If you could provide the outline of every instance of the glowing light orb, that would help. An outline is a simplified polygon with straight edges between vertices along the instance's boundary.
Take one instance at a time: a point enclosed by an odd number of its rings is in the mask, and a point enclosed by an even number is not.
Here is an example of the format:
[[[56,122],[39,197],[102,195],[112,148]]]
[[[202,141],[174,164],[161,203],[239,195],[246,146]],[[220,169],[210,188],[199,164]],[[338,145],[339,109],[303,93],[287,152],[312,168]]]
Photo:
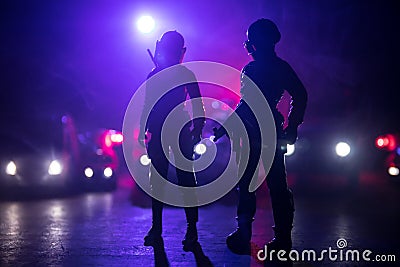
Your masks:
[[[62,166],[60,162],[57,160],[53,160],[50,164],[48,170],[48,174],[51,175],[57,175],[61,174],[62,170]]]
[[[293,144],[287,144],[287,153],[286,151],[285,155],[288,156],[292,155],[295,151],[295,145]]]
[[[388,168],[388,171],[389,175],[394,176],[398,176],[400,172],[399,168],[395,167],[396,166],[392,166]]]
[[[12,161],[11,161],[7,164],[6,169],[6,174],[13,176],[16,175],[17,168],[15,163]]]
[[[205,144],[201,143],[200,143],[196,145],[194,149],[194,152],[199,155],[203,155],[205,153],[207,149]]]
[[[112,144],[111,137],[110,135],[106,135],[104,140],[104,144],[108,147],[111,147],[113,143]]]
[[[155,23],[154,19],[150,16],[146,15],[139,18],[137,22],[137,27],[140,32],[145,33],[149,33],[153,31],[155,27]]]
[[[379,147],[383,147],[385,144],[385,139],[383,138],[378,138],[376,141],[376,145]]]
[[[377,139],[376,137],[375,143],[376,147],[383,149],[389,150],[390,151],[394,151],[398,146],[398,142],[399,142],[397,137],[391,134],[386,134],[388,135],[380,136]]]
[[[140,158],[140,163],[144,166],[146,166],[150,164],[151,162],[151,161],[147,155],[142,155]]]
[[[345,157],[349,155],[351,151],[351,149],[350,145],[345,142],[339,142],[336,146],[335,151],[336,149],[336,154],[341,157]]]
[[[103,173],[106,178],[110,178],[113,174],[113,172],[111,168],[110,167],[106,167],[103,172]]]
[[[84,171],[85,176],[88,178],[89,178],[93,177],[94,173],[92,169],[89,167],[87,167]]]
[[[113,133],[115,134],[111,134],[111,141],[115,143],[122,143],[123,141],[123,135],[119,133]]]

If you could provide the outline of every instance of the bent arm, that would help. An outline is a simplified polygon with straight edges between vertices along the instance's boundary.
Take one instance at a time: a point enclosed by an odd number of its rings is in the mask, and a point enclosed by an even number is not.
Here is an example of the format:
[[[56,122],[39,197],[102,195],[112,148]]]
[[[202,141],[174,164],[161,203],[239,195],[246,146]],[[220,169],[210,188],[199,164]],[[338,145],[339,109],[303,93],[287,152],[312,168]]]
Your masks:
[[[303,84],[298,77],[294,70],[287,64],[288,79],[286,79],[285,90],[290,94],[292,99],[291,104],[291,108],[288,119],[290,127],[298,127],[303,121],[308,99],[308,95],[306,89]]]

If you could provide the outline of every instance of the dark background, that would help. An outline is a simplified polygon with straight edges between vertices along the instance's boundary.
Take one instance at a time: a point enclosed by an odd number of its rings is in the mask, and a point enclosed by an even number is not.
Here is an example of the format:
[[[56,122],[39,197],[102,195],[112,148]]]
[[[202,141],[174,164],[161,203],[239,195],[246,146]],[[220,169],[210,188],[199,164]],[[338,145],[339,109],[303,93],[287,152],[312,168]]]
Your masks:
[[[378,162],[379,172],[364,170],[377,163],[368,160],[371,155],[378,154],[373,139],[379,134],[399,130],[398,94],[399,82],[398,1],[311,0],[231,1],[215,0],[193,1],[105,1],[45,0],[35,1],[1,0],[0,6],[0,134],[17,131],[16,138],[31,128],[40,128],[39,135],[49,138],[45,131],[56,132],[30,117],[36,114],[45,116],[67,111],[80,121],[79,129],[99,127],[121,129],[125,111],[132,96],[153,67],[145,49],[154,47],[155,42],[164,31],[176,29],[184,35],[188,50],[186,61],[203,60],[220,62],[241,69],[250,59],[243,47],[247,27],[258,18],[264,17],[274,19],[282,34],[282,40],[277,46],[277,53],[292,65],[308,90],[309,102],[300,138],[296,145],[296,153],[288,158],[289,185],[296,191],[296,219],[293,237],[295,248],[320,250],[334,247],[339,237],[347,238],[350,248],[372,250],[376,253],[399,254],[399,179],[386,179],[383,161],[387,156],[386,150]],[[120,175],[117,192],[110,194],[83,194],[77,197],[32,201],[0,201],[0,266],[18,266],[37,265],[150,266],[154,263],[153,250],[143,248],[143,239],[151,223],[150,199],[138,188],[129,175]],[[250,266],[250,258],[235,255],[226,249],[225,238],[236,226],[235,213],[236,195],[229,194],[218,205],[200,208],[199,237],[205,253],[216,266]],[[181,243],[186,225],[183,210],[165,209],[166,254],[172,263],[179,266],[195,264],[195,258],[182,252]],[[253,239],[258,246],[263,246],[274,234],[269,226],[273,224],[268,192],[265,183],[259,192]],[[136,29],[136,20],[143,14],[152,15],[158,25],[152,34],[143,34]],[[353,152],[346,158],[334,158],[333,143],[344,137],[350,138]],[[8,153],[2,142],[10,145],[9,139],[0,139],[0,154]],[[23,195],[10,191],[13,197],[30,199]],[[209,87],[202,84],[201,89],[206,96]],[[143,175],[148,175],[148,170],[143,166]]]
[[[395,1],[255,1],[202,1],[198,3],[182,1],[0,1],[0,56],[0,99],[1,122],[13,115],[25,116],[33,109],[63,107],[93,125],[121,129],[124,113],[130,99],[137,87],[141,84],[152,67],[145,48],[154,49],[155,40],[166,30],[176,29],[185,36],[188,49],[186,60],[207,60],[225,63],[240,69],[250,60],[243,48],[246,29],[255,20],[262,17],[270,18],[276,22],[283,36],[277,47],[278,54],[292,65],[309,91],[309,104],[305,120],[310,125],[317,125],[332,120],[343,120],[353,127],[376,133],[398,129],[398,100],[396,91],[399,84],[399,48],[397,15],[399,11]],[[138,33],[135,23],[141,14],[151,14],[158,24],[153,34]]]

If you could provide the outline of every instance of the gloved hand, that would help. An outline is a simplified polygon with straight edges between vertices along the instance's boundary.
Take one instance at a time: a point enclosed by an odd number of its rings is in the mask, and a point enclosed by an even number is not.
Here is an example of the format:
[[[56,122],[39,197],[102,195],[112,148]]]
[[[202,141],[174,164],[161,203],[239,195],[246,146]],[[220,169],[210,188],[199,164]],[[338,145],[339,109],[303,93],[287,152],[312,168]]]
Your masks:
[[[224,127],[220,126],[222,127],[218,128],[214,127],[213,130],[214,136],[214,140],[212,141],[216,142],[216,141],[227,133]]]
[[[286,141],[287,141],[288,144],[294,144],[296,141],[298,136],[297,129],[299,127],[292,125],[289,124],[284,130],[284,134],[282,139]]]

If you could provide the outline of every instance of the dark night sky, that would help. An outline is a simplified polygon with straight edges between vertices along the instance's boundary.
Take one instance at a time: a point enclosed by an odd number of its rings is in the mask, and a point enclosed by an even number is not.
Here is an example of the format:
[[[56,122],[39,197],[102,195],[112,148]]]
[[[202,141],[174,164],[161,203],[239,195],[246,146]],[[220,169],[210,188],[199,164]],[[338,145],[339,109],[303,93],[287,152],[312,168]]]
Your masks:
[[[19,110],[23,114],[46,105],[55,108],[62,106],[100,126],[121,128],[124,111],[134,91],[144,80],[152,66],[145,49],[154,47],[154,42],[164,30],[176,29],[185,35],[188,52],[185,60],[210,60],[228,64],[240,69],[250,60],[242,47],[247,26],[259,17],[268,17],[277,22],[283,37],[277,48],[278,54],[292,64],[309,91],[310,99],[306,120],[310,123],[320,123],[328,118],[343,118],[352,124],[370,128],[377,132],[390,126],[398,130],[397,91],[399,87],[399,48],[397,15],[399,11],[394,1],[255,1],[213,1],[209,0],[192,3],[183,1],[142,1],[1,1],[0,26],[1,42],[0,46],[1,66],[0,94],[2,119]],[[143,13],[152,14],[159,26],[153,35],[145,36],[136,31],[134,21]],[[53,101],[54,97],[63,99],[61,104]]]

